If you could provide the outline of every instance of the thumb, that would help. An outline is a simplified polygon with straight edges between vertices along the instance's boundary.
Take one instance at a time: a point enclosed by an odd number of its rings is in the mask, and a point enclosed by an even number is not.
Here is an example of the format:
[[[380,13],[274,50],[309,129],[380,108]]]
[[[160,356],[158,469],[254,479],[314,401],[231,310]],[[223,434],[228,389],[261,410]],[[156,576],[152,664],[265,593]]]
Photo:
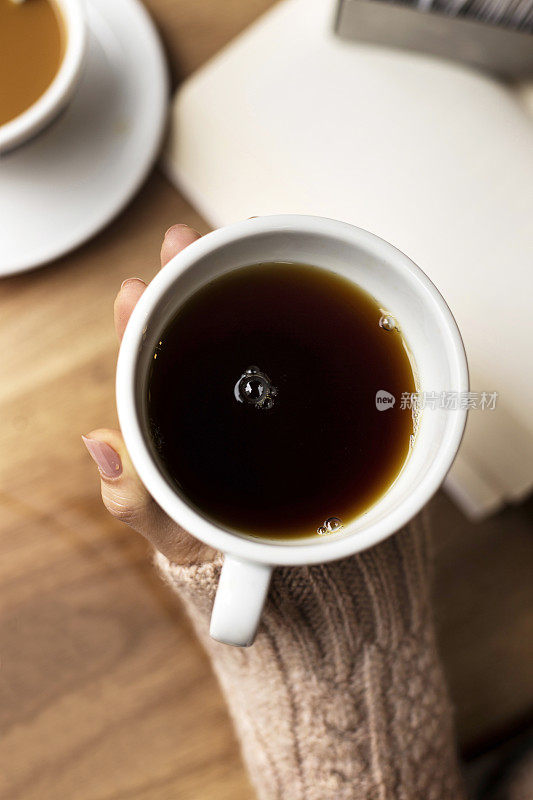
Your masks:
[[[182,564],[190,564],[213,559],[216,553],[192,536],[168,517],[162,509],[157,505],[140,480],[131,461],[120,432],[108,429],[98,429],[81,438],[98,467],[101,481],[101,491],[103,503],[112,516],[126,523],[152,543],[159,551],[172,561]]]
[[[81,437],[89,453],[97,465],[100,473],[102,499],[107,510],[115,517],[125,522],[141,533],[147,511],[152,501],[150,496],[138,477],[129,458],[122,436],[118,431],[107,429],[99,429]]]

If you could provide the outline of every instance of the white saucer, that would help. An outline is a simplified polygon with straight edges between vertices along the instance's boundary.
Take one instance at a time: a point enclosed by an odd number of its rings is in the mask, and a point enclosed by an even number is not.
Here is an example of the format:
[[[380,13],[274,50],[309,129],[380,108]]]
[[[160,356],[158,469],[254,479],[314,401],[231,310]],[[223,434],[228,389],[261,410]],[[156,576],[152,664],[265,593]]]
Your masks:
[[[168,99],[168,77],[162,47],[153,23],[139,0],[86,0],[89,34],[88,53],[81,82],[69,107],[60,118],[34,140],[2,158],[0,164],[0,276],[17,273],[46,263],[68,252],[95,234],[121,210],[139,188],[158,152],[165,124]]]

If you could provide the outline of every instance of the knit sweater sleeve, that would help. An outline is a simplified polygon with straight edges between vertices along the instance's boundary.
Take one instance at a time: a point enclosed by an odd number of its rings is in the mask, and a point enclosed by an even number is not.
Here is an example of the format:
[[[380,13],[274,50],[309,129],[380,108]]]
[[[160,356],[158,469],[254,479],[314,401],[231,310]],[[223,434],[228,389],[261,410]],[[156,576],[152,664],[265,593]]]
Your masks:
[[[463,794],[457,767],[450,706],[437,653],[430,606],[426,538],[421,519],[373,549],[356,556],[329,564],[276,570],[255,645],[247,649],[229,647],[208,638],[209,618],[222,561],[182,568],[157,555],[158,566],[166,580],[181,597],[212,663],[231,713],[241,744],[244,758],[260,800],[461,800]]]

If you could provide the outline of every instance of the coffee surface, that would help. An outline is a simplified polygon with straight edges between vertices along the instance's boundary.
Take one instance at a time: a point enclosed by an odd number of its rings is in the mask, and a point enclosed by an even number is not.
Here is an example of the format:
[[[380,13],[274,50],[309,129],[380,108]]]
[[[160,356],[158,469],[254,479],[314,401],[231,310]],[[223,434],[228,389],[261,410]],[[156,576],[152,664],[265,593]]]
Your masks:
[[[342,277],[317,268],[299,264],[267,263],[237,269],[199,289],[182,307],[163,332],[153,356],[146,410],[153,452],[163,474],[202,514],[233,530],[268,537],[298,537],[331,532],[368,509],[393,483],[408,456],[413,428],[412,410],[400,408],[401,393],[415,391],[415,379],[402,336],[374,299]],[[397,399],[384,410],[377,409],[376,393],[383,389]]]
[[[63,21],[57,8],[51,0],[28,0],[22,3],[15,3],[10,0],[0,0],[0,125],[12,120],[27,109],[41,96],[51,83],[59,69],[63,55],[65,34]]]

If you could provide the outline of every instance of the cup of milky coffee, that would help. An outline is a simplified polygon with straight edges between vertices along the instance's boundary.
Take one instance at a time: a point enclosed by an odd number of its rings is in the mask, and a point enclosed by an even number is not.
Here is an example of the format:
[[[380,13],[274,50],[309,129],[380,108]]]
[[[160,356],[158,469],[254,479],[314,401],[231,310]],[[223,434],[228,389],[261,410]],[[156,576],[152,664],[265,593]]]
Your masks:
[[[81,72],[86,40],[86,26],[82,0],[0,0],[0,153],[5,153],[33,137],[53,120],[64,108],[73,94]]]
[[[253,642],[274,565],[312,564],[341,558],[369,548],[401,528],[423,507],[442,482],[457,452],[466,420],[465,404],[435,402],[423,407],[416,397],[459,398],[468,390],[468,372],[462,341],[452,314],[435,286],[413,262],[390,244],[361,229],[337,221],[310,216],[282,215],[250,219],[212,232],[185,249],[166,265],[143,293],[129,321],[121,347],[117,370],[117,403],[122,432],[136,470],[156,502],[181,526],[225,556],[211,622],[211,635],[219,641],[242,646]]]

